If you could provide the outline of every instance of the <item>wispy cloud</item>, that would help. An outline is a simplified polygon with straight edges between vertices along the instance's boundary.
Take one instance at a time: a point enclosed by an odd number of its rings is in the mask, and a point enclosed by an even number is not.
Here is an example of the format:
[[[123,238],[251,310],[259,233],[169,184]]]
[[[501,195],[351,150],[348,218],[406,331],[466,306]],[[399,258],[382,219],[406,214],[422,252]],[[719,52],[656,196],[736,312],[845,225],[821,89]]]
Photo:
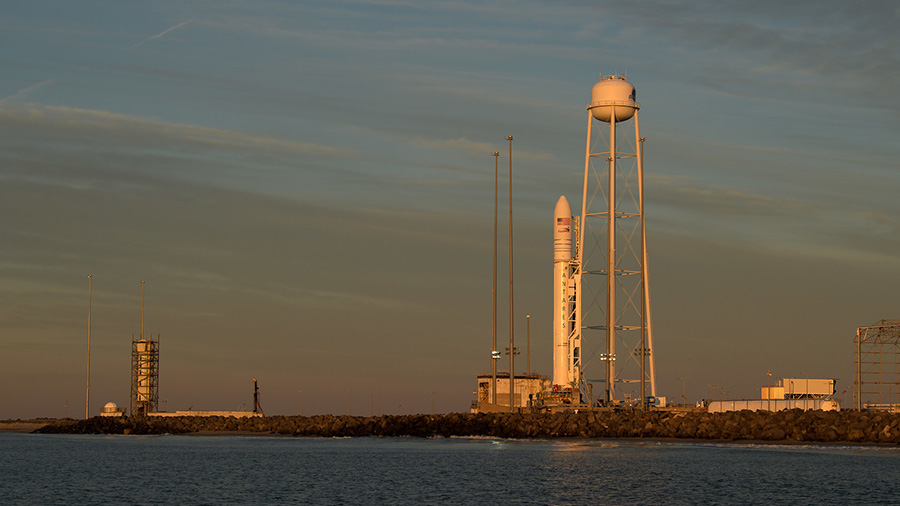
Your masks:
[[[492,143],[472,141],[464,137],[453,139],[425,139],[417,138],[409,140],[409,144],[429,149],[448,151],[454,151],[463,152],[476,155],[486,155],[498,149],[498,143]],[[552,160],[555,158],[551,153],[517,150],[515,155],[534,160]]]
[[[193,21],[189,19],[171,27],[159,33],[146,38],[135,44],[127,48],[129,50],[136,48],[152,40],[158,39],[173,31],[185,26]]]
[[[47,79],[47,80],[40,82],[20,90],[14,94],[6,97],[0,100],[0,105],[4,105],[14,103],[35,91],[45,86],[53,83],[54,79]]]
[[[272,138],[201,126],[181,124],[99,110],[92,110],[59,106],[33,106],[0,109],[0,123],[54,129],[61,129],[103,131],[119,136],[131,136],[146,139],[160,139],[169,142],[169,146],[189,144],[210,147],[220,147],[232,149],[253,149],[263,151],[273,151],[312,155],[348,155],[348,150],[311,143]]]

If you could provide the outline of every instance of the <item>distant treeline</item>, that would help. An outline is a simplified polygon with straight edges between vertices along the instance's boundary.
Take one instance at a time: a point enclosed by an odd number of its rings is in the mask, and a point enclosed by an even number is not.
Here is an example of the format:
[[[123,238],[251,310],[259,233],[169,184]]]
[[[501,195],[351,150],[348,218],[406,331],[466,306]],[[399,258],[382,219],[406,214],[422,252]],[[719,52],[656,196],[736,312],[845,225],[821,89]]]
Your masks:
[[[259,418],[214,417],[118,418],[97,417],[80,421],[65,420],[50,423],[34,431],[40,433],[94,434],[186,434],[202,432],[238,432],[295,436],[344,437],[427,437],[482,436],[505,438],[680,438],[710,440],[745,440],[813,442],[900,443],[900,415],[880,412],[832,411],[803,411],[798,409],[774,412],[744,411],[721,413],[649,411],[594,412],[542,414],[537,413],[519,414],[498,413],[476,414],[454,413],[449,414],[364,417],[323,415],[307,417],[299,416],[278,416]]]

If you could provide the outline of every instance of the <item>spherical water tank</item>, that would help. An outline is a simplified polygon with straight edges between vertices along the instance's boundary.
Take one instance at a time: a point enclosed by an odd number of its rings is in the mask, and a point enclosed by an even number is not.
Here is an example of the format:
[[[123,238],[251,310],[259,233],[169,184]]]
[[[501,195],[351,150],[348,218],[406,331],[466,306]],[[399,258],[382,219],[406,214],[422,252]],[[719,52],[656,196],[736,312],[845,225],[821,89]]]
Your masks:
[[[604,76],[591,89],[591,103],[587,106],[594,118],[604,122],[611,122],[614,109],[615,121],[619,122],[626,121],[633,117],[639,106],[635,100],[636,94],[634,86],[627,81],[623,75]]]

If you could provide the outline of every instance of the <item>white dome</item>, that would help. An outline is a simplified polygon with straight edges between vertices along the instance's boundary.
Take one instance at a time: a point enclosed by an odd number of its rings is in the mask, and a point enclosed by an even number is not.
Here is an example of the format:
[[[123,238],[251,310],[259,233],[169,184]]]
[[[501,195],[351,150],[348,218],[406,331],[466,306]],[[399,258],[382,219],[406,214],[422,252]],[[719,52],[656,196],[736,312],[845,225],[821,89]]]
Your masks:
[[[633,117],[639,106],[636,101],[636,90],[623,76],[603,76],[600,81],[593,86],[591,92],[591,103],[587,106],[594,118],[604,122],[610,122],[615,109],[615,122],[625,121]]]
[[[113,402],[109,402],[104,405],[104,410],[109,411],[115,411],[117,408],[117,404]]]

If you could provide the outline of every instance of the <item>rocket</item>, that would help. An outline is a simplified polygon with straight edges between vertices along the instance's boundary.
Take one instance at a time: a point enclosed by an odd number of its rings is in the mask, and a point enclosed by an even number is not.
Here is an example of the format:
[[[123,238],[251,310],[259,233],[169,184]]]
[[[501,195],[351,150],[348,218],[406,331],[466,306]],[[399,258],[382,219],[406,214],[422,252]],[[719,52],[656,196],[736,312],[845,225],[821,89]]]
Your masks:
[[[553,276],[554,283],[553,296],[554,300],[553,317],[553,369],[552,384],[554,390],[560,391],[570,387],[573,380],[571,368],[570,352],[569,348],[570,320],[573,303],[573,291],[570,285],[570,265],[573,258],[572,241],[573,232],[571,207],[565,196],[561,196],[557,201],[554,212],[554,227],[553,240],[554,248],[553,263],[554,267]]]

